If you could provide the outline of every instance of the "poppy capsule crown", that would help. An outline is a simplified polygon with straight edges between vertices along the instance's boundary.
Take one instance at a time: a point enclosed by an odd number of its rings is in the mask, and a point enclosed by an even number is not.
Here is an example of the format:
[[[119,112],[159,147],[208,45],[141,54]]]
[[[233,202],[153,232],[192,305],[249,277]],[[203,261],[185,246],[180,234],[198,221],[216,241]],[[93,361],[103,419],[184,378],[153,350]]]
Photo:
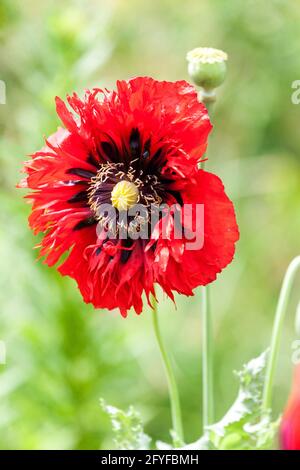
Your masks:
[[[56,264],[64,253],[69,253],[58,269],[61,274],[70,276],[76,280],[85,302],[91,302],[95,307],[113,309],[118,307],[124,317],[132,306],[138,314],[143,310],[142,293],[148,298],[158,283],[171,299],[174,292],[192,296],[194,287],[212,282],[233,257],[238,234],[233,205],[226,195],[221,180],[214,174],[198,169],[198,162],[203,158],[211,125],[206,109],[197,99],[195,89],[185,81],[173,82],[161,82],[148,77],[140,77],[127,81],[118,81],[116,91],[95,89],[87,92],[82,100],[75,94],[68,98],[69,109],[61,99],[56,99],[57,112],[64,126],[46,140],[46,145],[24,164],[25,177],[20,186],[29,188],[31,192],[27,197],[32,203],[32,211],[28,221],[34,233],[43,232],[44,236],[40,244],[40,254],[49,266]],[[189,249],[185,233],[194,231],[197,204],[204,206],[204,220],[201,229],[204,244],[195,249]],[[184,214],[188,205],[193,215],[184,223],[186,231],[180,239],[176,235],[175,211],[179,210]],[[163,210],[154,226],[149,222],[161,206],[177,210]],[[147,238],[135,238],[130,235],[148,229]],[[136,204],[143,208],[142,213],[130,213]],[[103,205],[112,209],[103,211]],[[128,215],[124,225],[123,214]]]
[[[111,194],[111,198],[112,204],[116,209],[126,211],[131,208],[135,206],[139,199],[139,192],[137,186],[133,183],[129,181],[123,180],[116,184],[113,189]]]

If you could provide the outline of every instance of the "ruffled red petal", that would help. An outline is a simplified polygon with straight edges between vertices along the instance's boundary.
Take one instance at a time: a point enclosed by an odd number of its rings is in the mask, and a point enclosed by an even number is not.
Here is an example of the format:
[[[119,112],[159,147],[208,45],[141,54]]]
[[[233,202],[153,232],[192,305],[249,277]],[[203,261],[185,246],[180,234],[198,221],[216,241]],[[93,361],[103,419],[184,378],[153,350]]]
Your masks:
[[[280,432],[280,442],[282,450],[300,450],[300,365],[298,365],[295,370],[294,375],[293,385],[290,397],[286,408],[281,421]]]
[[[174,240],[173,221],[171,217],[170,239],[163,238],[160,233],[154,235],[150,244],[156,243],[154,268],[157,281],[170,296],[173,290],[186,295],[193,295],[193,289],[200,285],[205,285],[215,280],[218,274],[232,261],[235,250],[235,243],[240,238],[233,205],[227,196],[220,178],[213,174],[199,169],[193,179],[193,184],[187,185],[182,195],[185,204],[191,205],[192,213],[191,230],[195,232],[196,205],[203,205],[204,222],[199,229],[203,231],[203,246],[198,249],[186,249],[187,240]],[[187,242],[191,243],[193,239]]]

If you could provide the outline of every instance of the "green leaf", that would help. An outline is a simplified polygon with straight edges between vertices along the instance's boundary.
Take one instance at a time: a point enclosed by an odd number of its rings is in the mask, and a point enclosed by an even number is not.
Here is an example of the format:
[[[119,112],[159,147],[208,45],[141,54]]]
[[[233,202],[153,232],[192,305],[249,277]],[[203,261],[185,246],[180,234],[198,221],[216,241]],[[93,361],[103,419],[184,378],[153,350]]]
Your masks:
[[[114,435],[114,443],[117,449],[126,450],[149,450],[151,440],[148,435],[144,433],[142,422],[140,415],[131,405],[127,412],[121,410],[115,407],[106,404],[104,400],[100,400],[100,403],[103,410],[110,418]]]
[[[247,450],[260,450],[272,448],[279,422],[279,420],[272,422],[271,417],[271,410],[262,416],[261,411],[263,388],[268,352],[264,352],[263,354],[244,365],[241,371],[236,373],[240,383],[239,391],[236,400],[225,415],[219,422],[207,427],[204,436],[196,442],[186,447],[192,449]]]

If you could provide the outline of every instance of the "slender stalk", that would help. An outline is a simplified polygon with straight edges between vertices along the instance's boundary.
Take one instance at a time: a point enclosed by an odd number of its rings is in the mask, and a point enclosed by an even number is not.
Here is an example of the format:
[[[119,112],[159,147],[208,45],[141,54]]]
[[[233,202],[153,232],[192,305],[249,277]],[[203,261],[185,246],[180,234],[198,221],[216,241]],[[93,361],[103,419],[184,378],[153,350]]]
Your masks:
[[[276,310],[275,317],[271,339],[269,358],[268,359],[266,375],[264,387],[262,409],[263,413],[271,409],[272,399],[272,392],[276,367],[279,351],[280,343],[287,306],[293,282],[296,274],[300,266],[300,256],[297,256],[290,264],[286,272],[282,285]]]
[[[174,430],[179,439],[184,442],[183,428],[182,423],[180,401],[176,382],[172,367],[171,362],[166,349],[161,335],[158,318],[157,311],[157,304],[156,300],[153,296],[151,301],[153,306],[152,316],[154,331],[156,338],[160,351],[166,374],[168,385],[171,408],[172,424]]]
[[[213,349],[212,326],[212,321],[210,313],[210,293],[209,286],[202,287],[202,376],[203,396],[202,400],[203,406],[202,408],[203,412],[203,428],[214,422],[214,407],[213,384]]]
[[[300,335],[300,302],[299,302],[297,307],[295,319],[295,327],[296,333],[299,337]]]
[[[201,309],[202,319],[202,415],[203,429],[214,422],[214,398],[213,375],[213,331],[210,304],[210,290],[209,286],[202,287],[202,305]],[[202,99],[206,107],[210,117],[211,118],[214,99],[212,101],[210,95],[208,99],[206,99],[206,95],[204,90],[202,93]],[[201,169],[205,169],[205,160],[200,165]]]

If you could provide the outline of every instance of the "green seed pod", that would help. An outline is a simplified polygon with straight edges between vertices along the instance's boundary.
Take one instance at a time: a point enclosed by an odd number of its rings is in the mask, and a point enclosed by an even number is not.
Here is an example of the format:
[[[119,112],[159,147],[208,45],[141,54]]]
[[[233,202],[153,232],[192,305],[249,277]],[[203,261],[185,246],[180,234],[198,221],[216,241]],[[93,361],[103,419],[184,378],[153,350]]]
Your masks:
[[[223,84],[226,74],[226,68],[227,54],[220,50],[204,47],[199,47],[188,52],[186,57],[188,62],[188,71],[189,75],[195,84],[206,90],[212,90]]]

